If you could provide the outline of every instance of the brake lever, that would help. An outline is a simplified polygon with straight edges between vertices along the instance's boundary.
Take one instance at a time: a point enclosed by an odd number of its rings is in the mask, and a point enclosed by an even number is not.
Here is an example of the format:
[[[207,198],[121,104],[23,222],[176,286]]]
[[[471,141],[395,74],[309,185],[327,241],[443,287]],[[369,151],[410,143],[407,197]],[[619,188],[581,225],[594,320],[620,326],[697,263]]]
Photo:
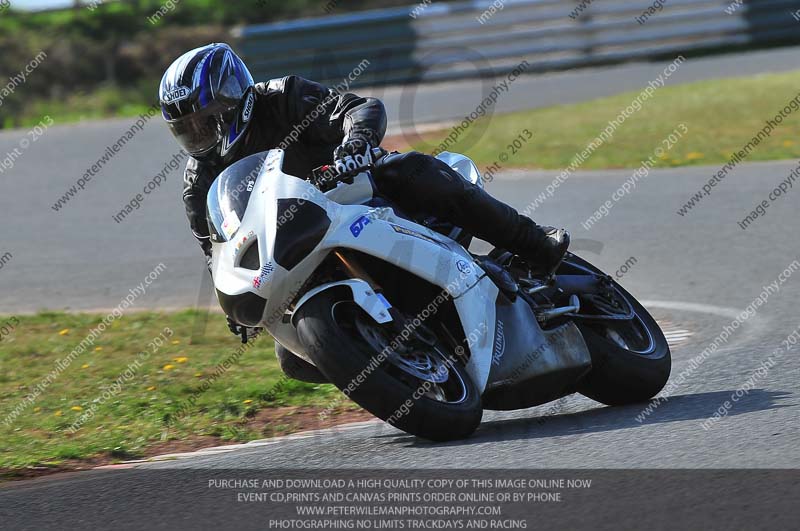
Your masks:
[[[324,193],[336,187],[339,182],[343,182],[347,184],[353,184],[355,176],[363,172],[367,172],[372,170],[376,161],[386,156],[388,152],[382,148],[378,147],[372,149],[371,153],[373,162],[364,166],[350,169],[343,172],[339,172],[335,165],[324,165],[313,170],[312,169],[311,182]]]
[[[355,176],[361,173],[372,169],[372,165],[368,165],[343,172],[338,172],[334,165],[325,165],[313,170],[311,180],[314,185],[324,193],[335,188],[339,182],[343,182],[347,184],[353,184]]]
[[[331,165],[324,165],[313,170],[312,169],[311,181],[313,185],[319,189],[323,193],[335,188],[341,177],[341,174],[337,172],[335,166]]]

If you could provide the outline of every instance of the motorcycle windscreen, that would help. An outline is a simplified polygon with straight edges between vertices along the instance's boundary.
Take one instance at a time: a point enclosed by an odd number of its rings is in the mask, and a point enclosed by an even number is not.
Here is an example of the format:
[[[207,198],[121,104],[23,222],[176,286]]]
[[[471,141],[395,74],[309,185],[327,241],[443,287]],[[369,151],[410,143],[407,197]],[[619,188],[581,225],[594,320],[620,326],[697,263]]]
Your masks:
[[[246,157],[227,168],[216,178],[209,190],[207,197],[207,220],[211,239],[215,242],[225,242],[233,238],[240,226],[257,178],[261,171],[268,152],[263,152]]]

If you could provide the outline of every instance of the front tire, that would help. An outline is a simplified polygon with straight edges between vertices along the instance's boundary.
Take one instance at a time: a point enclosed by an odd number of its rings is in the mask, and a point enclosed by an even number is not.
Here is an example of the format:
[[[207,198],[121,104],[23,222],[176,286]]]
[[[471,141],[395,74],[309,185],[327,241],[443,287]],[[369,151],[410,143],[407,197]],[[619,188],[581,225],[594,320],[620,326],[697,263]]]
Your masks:
[[[386,335],[386,325],[379,325],[353,302],[345,290],[332,289],[322,292],[308,301],[298,310],[297,331],[309,357],[324,375],[351,399],[379,418],[406,432],[435,441],[445,441],[465,438],[472,434],[480,423],[483,409],[480,396],[474,383],[459,361],[447,364],[445,377],[440,364],[432,379],[445,381],[435,384],[408,373],[409,367],[423,367],[409,364],[402,370],[403,363],[395,362],[395,350],[375,348],[375,340]],[[443,347],[439,346],[434,349],[441,353]],[[390,340],[398,336],[391,333]]]

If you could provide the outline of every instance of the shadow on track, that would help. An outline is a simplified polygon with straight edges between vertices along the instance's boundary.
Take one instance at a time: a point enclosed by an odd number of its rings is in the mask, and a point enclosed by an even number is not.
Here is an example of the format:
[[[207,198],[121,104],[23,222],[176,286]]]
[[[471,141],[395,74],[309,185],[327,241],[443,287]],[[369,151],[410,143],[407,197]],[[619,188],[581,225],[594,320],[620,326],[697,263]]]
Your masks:
[[[377,436],[396,439],[391,443],[415,446],[457,446],[513,440],[527,440],[572,435],[579,435],[635,428],[653,424],[695,420],[701,422],[712,416],[723,403],[731,398],[735,390],[671,396],[641,421],[637,417],[647,408],[648,403],[614,407],[603,407],[572,413],[484,421],[474,435],[468,439],[443,443],[435,443],[411,436],[400,436],[389,434]],[[732,417],[743,414],[788,407],[777,402],[790,396],[789,392],[753,389],[736,403],[727,416]]]

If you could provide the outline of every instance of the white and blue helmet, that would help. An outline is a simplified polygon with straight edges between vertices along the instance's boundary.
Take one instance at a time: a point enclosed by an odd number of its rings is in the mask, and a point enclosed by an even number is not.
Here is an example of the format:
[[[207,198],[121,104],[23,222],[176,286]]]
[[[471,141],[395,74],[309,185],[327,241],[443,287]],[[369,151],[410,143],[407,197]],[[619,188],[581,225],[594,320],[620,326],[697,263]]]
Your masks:
[[[243,62],[226,43],[213,43],[187,52],[172,63],[165,73],[160,83],[159,98],[163,115],[171,132],[186,151],[195,158],[215,158],[224,161],[244,135],[251,119],[255,102],[254,80]]]

